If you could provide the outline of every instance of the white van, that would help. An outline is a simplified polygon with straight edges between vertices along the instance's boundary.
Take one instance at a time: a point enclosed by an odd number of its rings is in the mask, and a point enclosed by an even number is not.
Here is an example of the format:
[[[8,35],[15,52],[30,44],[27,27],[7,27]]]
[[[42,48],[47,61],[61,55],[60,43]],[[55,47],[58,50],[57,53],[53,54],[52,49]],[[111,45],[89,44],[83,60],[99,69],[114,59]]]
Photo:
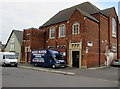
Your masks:
[[[17,61],[15,53],[11,52],[0,52],[0,65],[7,66],[8,65],[12,66],[16,66],[17,68],[18,61]]]

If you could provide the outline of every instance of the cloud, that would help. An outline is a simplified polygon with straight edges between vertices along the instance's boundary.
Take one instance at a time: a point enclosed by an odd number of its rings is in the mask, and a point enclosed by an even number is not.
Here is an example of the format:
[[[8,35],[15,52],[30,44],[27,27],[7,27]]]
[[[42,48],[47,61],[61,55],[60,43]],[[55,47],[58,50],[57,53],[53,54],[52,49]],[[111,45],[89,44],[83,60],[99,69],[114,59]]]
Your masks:
[[[98,2],[104,1],[102,0],[48,0],[50,1],[46,0],[1,0],[0,3],[0,21],[2,25],[0,27],[0,40],[1,40],[5,43],[7,40],[9,36],[13,29],[17,29],[21,30],[32,27],[36,27],[37,28],[43,24],[53,16],[59,11],[72,6],[79,4],[83,2],[88,1],[99,7],[101,9],[103,9],[104,5]],[[114,0],[103,0],[109,2]],[[118,0],[114,1],[116,2]]]

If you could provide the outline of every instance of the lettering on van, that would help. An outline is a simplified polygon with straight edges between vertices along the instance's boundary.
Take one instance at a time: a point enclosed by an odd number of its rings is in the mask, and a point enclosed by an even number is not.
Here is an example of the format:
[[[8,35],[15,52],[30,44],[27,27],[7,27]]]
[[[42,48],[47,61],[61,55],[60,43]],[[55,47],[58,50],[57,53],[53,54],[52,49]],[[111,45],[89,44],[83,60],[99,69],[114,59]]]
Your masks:
[[[41,53],[46,54],[48,52],[45,50],[41,50],[37,51],[32,51],[32,54],[36,54]]]
[[[55,54],[58,54],[60,52],[56,51],[52,51],[54,55]]]
[[[32,57],[33,55],[32,62],[39,62],[43,63],[44,61],[44,57],[47,52],[46,50],[34,50],[36,51],[32,51]]]

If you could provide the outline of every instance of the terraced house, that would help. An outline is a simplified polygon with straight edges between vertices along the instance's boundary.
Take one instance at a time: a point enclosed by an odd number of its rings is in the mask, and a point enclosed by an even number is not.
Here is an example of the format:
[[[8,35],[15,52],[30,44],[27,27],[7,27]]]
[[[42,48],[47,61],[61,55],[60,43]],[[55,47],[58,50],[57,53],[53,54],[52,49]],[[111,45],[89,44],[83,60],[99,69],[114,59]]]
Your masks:
[[[117,49],[118,45],[118,16],[117,16],[115,8],[113,7],[102,10],[101,10],[91,3],[89,2],[85,2],[80,4],[63,10],[59,12],[44,24],[41,27],[40,25],[40,30],[45,30],[44,35],[44,44],[40,44],[38,45],[42,48],[39,49],[48,49],[59,50],[64,55],[67,62],[68,66],[72,67],[83,68],[99,66],[105,65],[105,64],[109,65],[111,61],[112,60],[118,57],[117,52],[118,51],[120,51]]]

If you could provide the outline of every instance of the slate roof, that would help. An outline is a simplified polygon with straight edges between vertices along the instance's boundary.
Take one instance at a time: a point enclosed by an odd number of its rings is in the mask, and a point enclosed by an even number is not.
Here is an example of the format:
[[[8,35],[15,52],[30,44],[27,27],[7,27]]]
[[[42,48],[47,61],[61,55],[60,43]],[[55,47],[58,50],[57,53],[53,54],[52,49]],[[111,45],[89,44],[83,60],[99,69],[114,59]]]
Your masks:
[[[13,33],[15,34],[17,38],[19,43],[21,44],[19,45],[22,45],[23,37],[23,31],[15,30],[13,30],[10,35],[5,46],[6,47]]]
[[[102,12],[102,13],[108,17],[112,14],[112,10],[113,11],[115,7],[110,7],[112,8],[108,8],[100,11]]]
[[[14,30],[14,32],[20,44],[22,45],[23,37],[23,31]]]
[[[66,21],[68,21],[71,16],[75,10],[76,9],[77,9],[84,15],[90,19],[95,21],[98,22],[100,21],[96,20],[93,16],[90,15],[97,13],[100,13],[107,17],[109,17],[112,13],[113,9],[115,9],[115,7],[108,8],[103,10],[101,10],[91,3],[89,2],[85,2],[83,3],[82,3],[78,5],[65,9],[60,11],[54,16],[41,26],[42,27],[44,27],[55,24]]]
[[[73,13],[75,10],[75,9],[79,9],[81,12],[82,10],[81,14],[83,12],[85,16],[86,16],[95,21],[98,21],[93,17],[89,15],[100,11],[101,10],[89,2],[84,2],[84,3],[71,7],[63,10],[59,12],[44,24],[41,26],[43,27],[47,26],[61,22],[67,21]]]

